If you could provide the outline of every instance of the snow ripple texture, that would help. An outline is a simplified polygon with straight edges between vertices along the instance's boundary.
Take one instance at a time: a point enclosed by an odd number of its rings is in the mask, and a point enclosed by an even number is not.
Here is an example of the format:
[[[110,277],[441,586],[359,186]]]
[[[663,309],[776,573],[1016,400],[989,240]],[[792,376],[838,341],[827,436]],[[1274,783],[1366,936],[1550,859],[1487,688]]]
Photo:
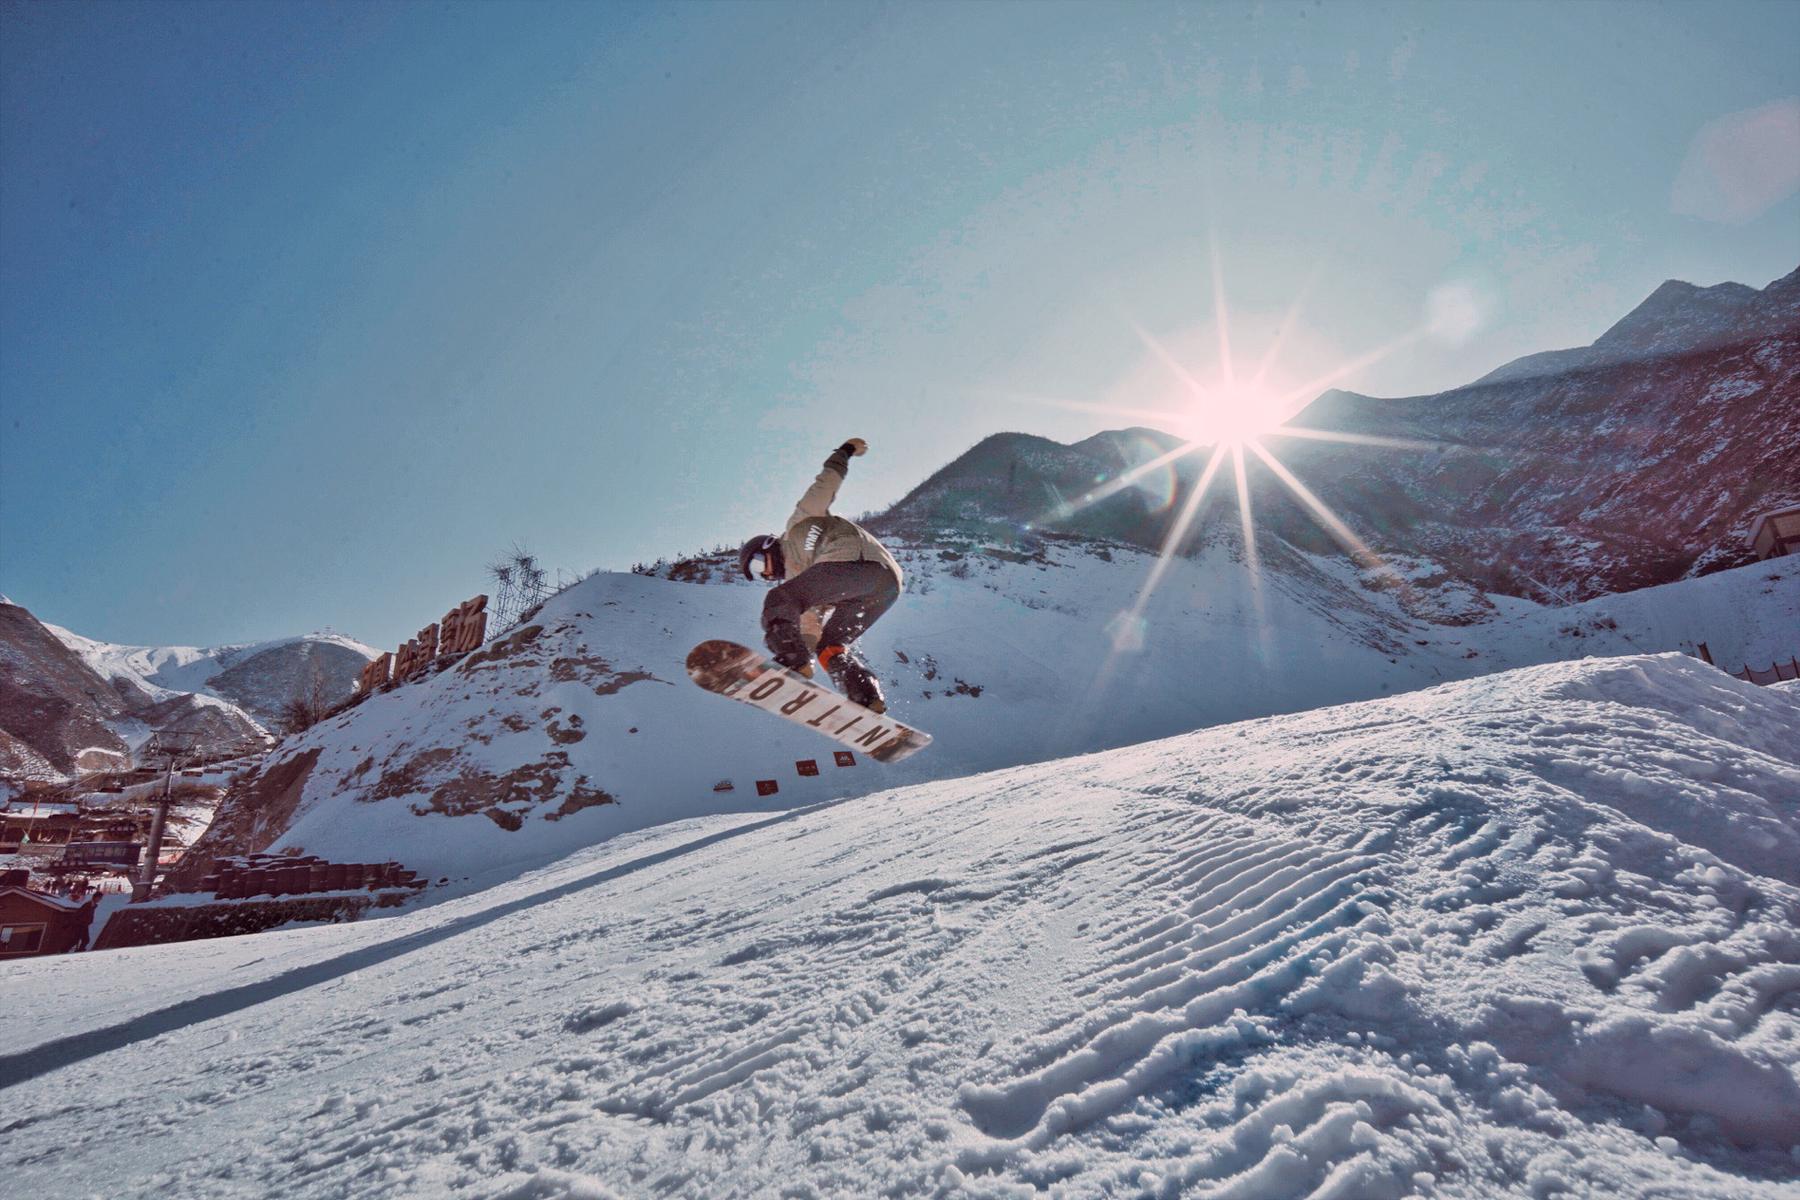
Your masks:
[[[1210,730],[1104,754],[925,785],[777,816],[712,819],[623,838],[481,895],[366,924],[7,966],[10,1006],[63,1015],[0,1041],[2,1191],[17,1196],[418,1197],[554,1200],[620,1196],[1794,1197],[1800,1166],[1800,691],[1745,685],[1689,660],[1668,656],[1548,665],[1402,697]]]

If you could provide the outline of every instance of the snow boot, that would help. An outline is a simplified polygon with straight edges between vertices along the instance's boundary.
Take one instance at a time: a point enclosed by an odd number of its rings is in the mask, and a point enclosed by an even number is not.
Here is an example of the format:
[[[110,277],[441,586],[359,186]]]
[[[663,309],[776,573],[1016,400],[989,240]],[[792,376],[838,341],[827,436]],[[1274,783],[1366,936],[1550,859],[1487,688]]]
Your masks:
[[[887,707],[878,682],[865,666],[846,651],[844,646],[820,646],[818,653],[819,662],[824,665],[835,686],[851,701],[877,714],[884,713]]]
[[[769,623],[766,628],[766,643],[774,662],[809,679],[813,676],[812,659],[798,626],[790,622],[779,621]]]

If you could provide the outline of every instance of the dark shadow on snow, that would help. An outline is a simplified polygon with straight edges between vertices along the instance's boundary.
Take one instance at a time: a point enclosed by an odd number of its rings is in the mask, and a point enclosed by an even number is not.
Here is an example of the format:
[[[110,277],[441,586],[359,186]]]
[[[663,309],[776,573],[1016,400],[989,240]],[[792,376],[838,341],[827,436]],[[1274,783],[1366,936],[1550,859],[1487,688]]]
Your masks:
[[[769,819],[709,835],[453,921],[287,971],[266,980],[229,989],[153,1011],[128,1021],[50,1041],[25,1051],[0,1056],[0,1089],[9,1088],[111,1051],[224,1016],[384,963],[530,908],[686,855],[719,843],[850,802],[855,796],[793,810]]]

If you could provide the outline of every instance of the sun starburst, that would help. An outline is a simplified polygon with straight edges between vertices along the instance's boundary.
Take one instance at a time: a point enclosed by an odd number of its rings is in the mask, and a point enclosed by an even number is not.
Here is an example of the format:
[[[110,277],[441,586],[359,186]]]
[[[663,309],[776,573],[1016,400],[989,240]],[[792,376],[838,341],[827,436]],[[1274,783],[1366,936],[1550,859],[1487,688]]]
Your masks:
[[[1103,684],[1113,675],[1116,657],[1143,648],[1150,602],[1206,512],[1209,489],[1229,461],[1239,518],[1239,532],[1256,624],[1265,649],[1269,631],[1249,468],[1258,466],[1290,493],[1303,511],[1367,570],[1392,572],[1379,556],[1269,448],[1269,441],[1286,437],[1401,449],[1439,449],[1441,444],[1419,439],[1350,433],[1289,424],[1326,389],[1415,342],[1431,330],[1425,326],[1342,362],[1291,388],[1272,385],[1280,345],[1299,314],[1297,299],[1253,372],[1243,375],[1234,360],[1231,324],[1222,271],[1214,254],[1213,294],[1218,362],[1207,378],[1135,321],[1132,326],[1141,343],[1172,379],[1174,390],[1167,408],[1145,409],[1058,402],[1062,406],[1154,421],[1170,426],[1184,438],[1179,445],[1121,473],[1072,500],[1063,501],[1033,524],[1059,523],[1189,456],[1206,454],[1205,464],[1163,532],[1156,559],[1131,605],[1111,622],[1112,649],[1096,683]]]

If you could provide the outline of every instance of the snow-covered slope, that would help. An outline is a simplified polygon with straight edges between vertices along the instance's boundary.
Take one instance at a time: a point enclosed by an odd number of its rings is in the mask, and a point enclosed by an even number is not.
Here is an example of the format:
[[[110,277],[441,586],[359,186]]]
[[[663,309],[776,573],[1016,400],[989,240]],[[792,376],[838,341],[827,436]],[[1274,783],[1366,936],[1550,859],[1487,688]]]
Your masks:
[[[1123,547],[1049,541],[1036,558],[978,553],[947,562],[935,552],[905,552],[910,592],[863,640],[897,714],[937,736],[931,750],[897,766],[835,767],[829,742],[698,690],[683,674],[686,651],[707,637],[754,634],[764,589],[724,575],[709,585],[636,575],[596,575],[557,597],[528,625],[441,675],[384,694],[286,743],[230,796],[184,877],[191,887],[215,854],[290,847],[342,861],[362,861],[373,846],[429,877],[487,883],[601,840],[664,822],[729,811],[783,809],[881,787],[1066,756],[1251,717],[1406,691],[1519,665],[1598,654],[1687,649],[1706,640],[1721,666],[1762,665],[1800,650],[1800,559],[1768,564],[1559,610],[1503,598],[1489,621],[1451,628],[1410,617],[1400,597],[1339,559],[1297,557],[1254,578],[1224,547],[1172,563],[1148,606],[1130,615],[1155,559]],[[672,573],[694,579],[712,568],[690,562]],[[777,795],[757,797],[757,780],[778,781]],[[799,776],[797,761],[818,760],[820,775]]]
[[[482,894],[357,925],[9,964],[0,1069],[10,1133],[0,1147],[8,1187],[28,1196],[461,1197],[1016,1195],[1246,1197],[1787,1197],[1800,1177],[1800,702],[1674,655],[1547,665],[1368,703],[1243,723],[1102,754],[918,786],[766,818],[727,816],[618,839]]]

